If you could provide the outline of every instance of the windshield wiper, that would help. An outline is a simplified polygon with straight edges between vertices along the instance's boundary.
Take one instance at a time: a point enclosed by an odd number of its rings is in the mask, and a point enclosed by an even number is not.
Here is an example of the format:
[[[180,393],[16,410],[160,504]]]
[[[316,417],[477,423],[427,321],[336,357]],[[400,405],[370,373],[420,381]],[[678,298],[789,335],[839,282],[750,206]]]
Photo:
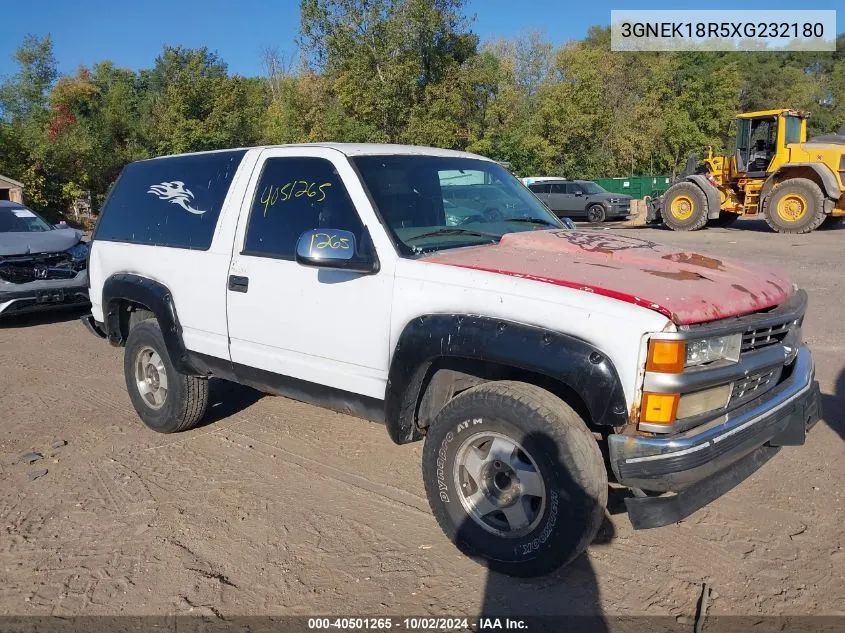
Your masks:
[[[526,217],[518,217],[516,218],[511,218],[504,220],[506,222],[523,223],[540,224],[548,226],[560,228],[560,225],[557,224],[545,219],[540,218]]]
[[[407,239],[413,240],[437,236],[460,235],[470,235],[482,237],[489,237],[498,241],[502,238],[501,234],[454,227],[445,227],[434,231],[428,232],[413,236]]]

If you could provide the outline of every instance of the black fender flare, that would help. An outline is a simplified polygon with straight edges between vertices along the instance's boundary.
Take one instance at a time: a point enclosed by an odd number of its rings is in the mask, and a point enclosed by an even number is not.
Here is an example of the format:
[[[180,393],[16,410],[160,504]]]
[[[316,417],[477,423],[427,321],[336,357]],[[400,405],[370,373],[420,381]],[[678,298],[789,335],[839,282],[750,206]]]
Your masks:
[[[534,372],[563,383],[582,398],[594,425],[619,426],[628,423],[627,407],[621,382],[612,361],[600,350],[580,339],[543,328],[488,317],[456,314],[436,314],[416,317],[406,325],[398,340],[390,366],[385,398],[385,419],[391,439],[399,444],[421,439],[422,433],[417,423],[417,407],[429,369],[435,361],[444,357],[483,361]]]
[[[109,277],[103,285],[102,302],[104,313],[104,329],[109,342],[115,345],[121,345],[125,343],[121,328],[119,306],[119,300],[127,300],[144,306],[152,312],[157,320],[172,363],[178,372],[195,375],[198,373],[189,361],[189,357],[183,341],[181,328],[172,295],[168,288],[159,282],[142,276],[128,273],[117,273]]]
[[[826,197],[835,201],[839,199],[842,195],[835,175],[826,165],[818,163],[787,163],[780,167],[767,178],[760,190],[760,199],[762,203],[761,210],[764,210],[767,204],[769,195],[779,175],[792,168],[807,168],[812,170],[818,175],[823,187],[823,191]],[[834,205],[832,203],[829,210],[826,206],[825,211],[828,214]]]
[[[718,219],[721,206],[721,195],[718,188],[707,179],[706,175],[700,174],[693,174],[686,177],[686,180],[694,183],[704,192],[707,202],[707,215],[708,219]]]

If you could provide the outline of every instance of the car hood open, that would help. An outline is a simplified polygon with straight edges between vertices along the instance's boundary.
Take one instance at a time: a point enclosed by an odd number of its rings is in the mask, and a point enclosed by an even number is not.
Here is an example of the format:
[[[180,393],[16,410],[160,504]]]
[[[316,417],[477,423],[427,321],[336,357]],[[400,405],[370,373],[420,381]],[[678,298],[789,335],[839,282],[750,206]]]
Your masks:
[[[72,247],[80,241],[83,235],[80,230],[70,228],[38,232],[6,232],[0,233],[0,256],[24,255],[28,254],[62,252]]]
[[[496,244],[441,251],[423,257],[423,261],[485,271],[568,287],[625,301],[660,312],[679,325],[704,322],[750,313],[780,304],[793,293],[793,286],[787,278],[770,270],[741,262],[715,258],[692,252],[674,250],[644,239],[603,231],[544,230],[507,234]]]

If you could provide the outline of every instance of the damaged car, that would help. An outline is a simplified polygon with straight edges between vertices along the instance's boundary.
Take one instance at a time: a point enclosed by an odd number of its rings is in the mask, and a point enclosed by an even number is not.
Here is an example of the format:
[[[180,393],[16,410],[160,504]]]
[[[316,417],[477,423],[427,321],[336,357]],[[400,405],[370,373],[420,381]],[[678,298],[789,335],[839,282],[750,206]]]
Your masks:
[[[82,238],[82,232],[74,228],[54,227],[31,209],[18,202],[0,201],[0,317],[26,312],[84,304],[88,303],[88,281],[87,270],[88,244]]]

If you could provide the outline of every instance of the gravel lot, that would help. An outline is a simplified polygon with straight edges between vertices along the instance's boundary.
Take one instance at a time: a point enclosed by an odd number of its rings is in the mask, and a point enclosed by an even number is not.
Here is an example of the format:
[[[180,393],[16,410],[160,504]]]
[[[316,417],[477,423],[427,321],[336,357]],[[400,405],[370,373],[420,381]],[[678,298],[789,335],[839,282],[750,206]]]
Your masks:
[[[687,234],[651,229],[627,229],[627,234],[784,268],[811,295],[804,333],[814,352],[826,413],[802,448],[787,448],[736,489],[677,525],[635,533],[624,513],[609,515],[596,543],[569,569],[531,582],[500,577],[461,556],[442,535],[428,509],[420,477],[421,444],[394,446],[382,426],[225,383],[214,383],[209,421],[191,432],[167,436],[145,430],[128,401],[122,374],[122,352],[92,337],[76,319],[78,312],[27,316],[0,322],[0,614],[204,614],[477,615],[481,610],[517,614],[656,614],[676,616],[682,623],[694,615],[704,582],[712,587],[709,614],[845,614],[845,458],[845,366],[843,254],[845,230],[828,230],[802,236],[773,235],[762,222],[743,220],[734,227]],[[29,466],[18,459],[32,450],[44,456]],[[44,469],[48,472],[30,481],[31,474]]]

